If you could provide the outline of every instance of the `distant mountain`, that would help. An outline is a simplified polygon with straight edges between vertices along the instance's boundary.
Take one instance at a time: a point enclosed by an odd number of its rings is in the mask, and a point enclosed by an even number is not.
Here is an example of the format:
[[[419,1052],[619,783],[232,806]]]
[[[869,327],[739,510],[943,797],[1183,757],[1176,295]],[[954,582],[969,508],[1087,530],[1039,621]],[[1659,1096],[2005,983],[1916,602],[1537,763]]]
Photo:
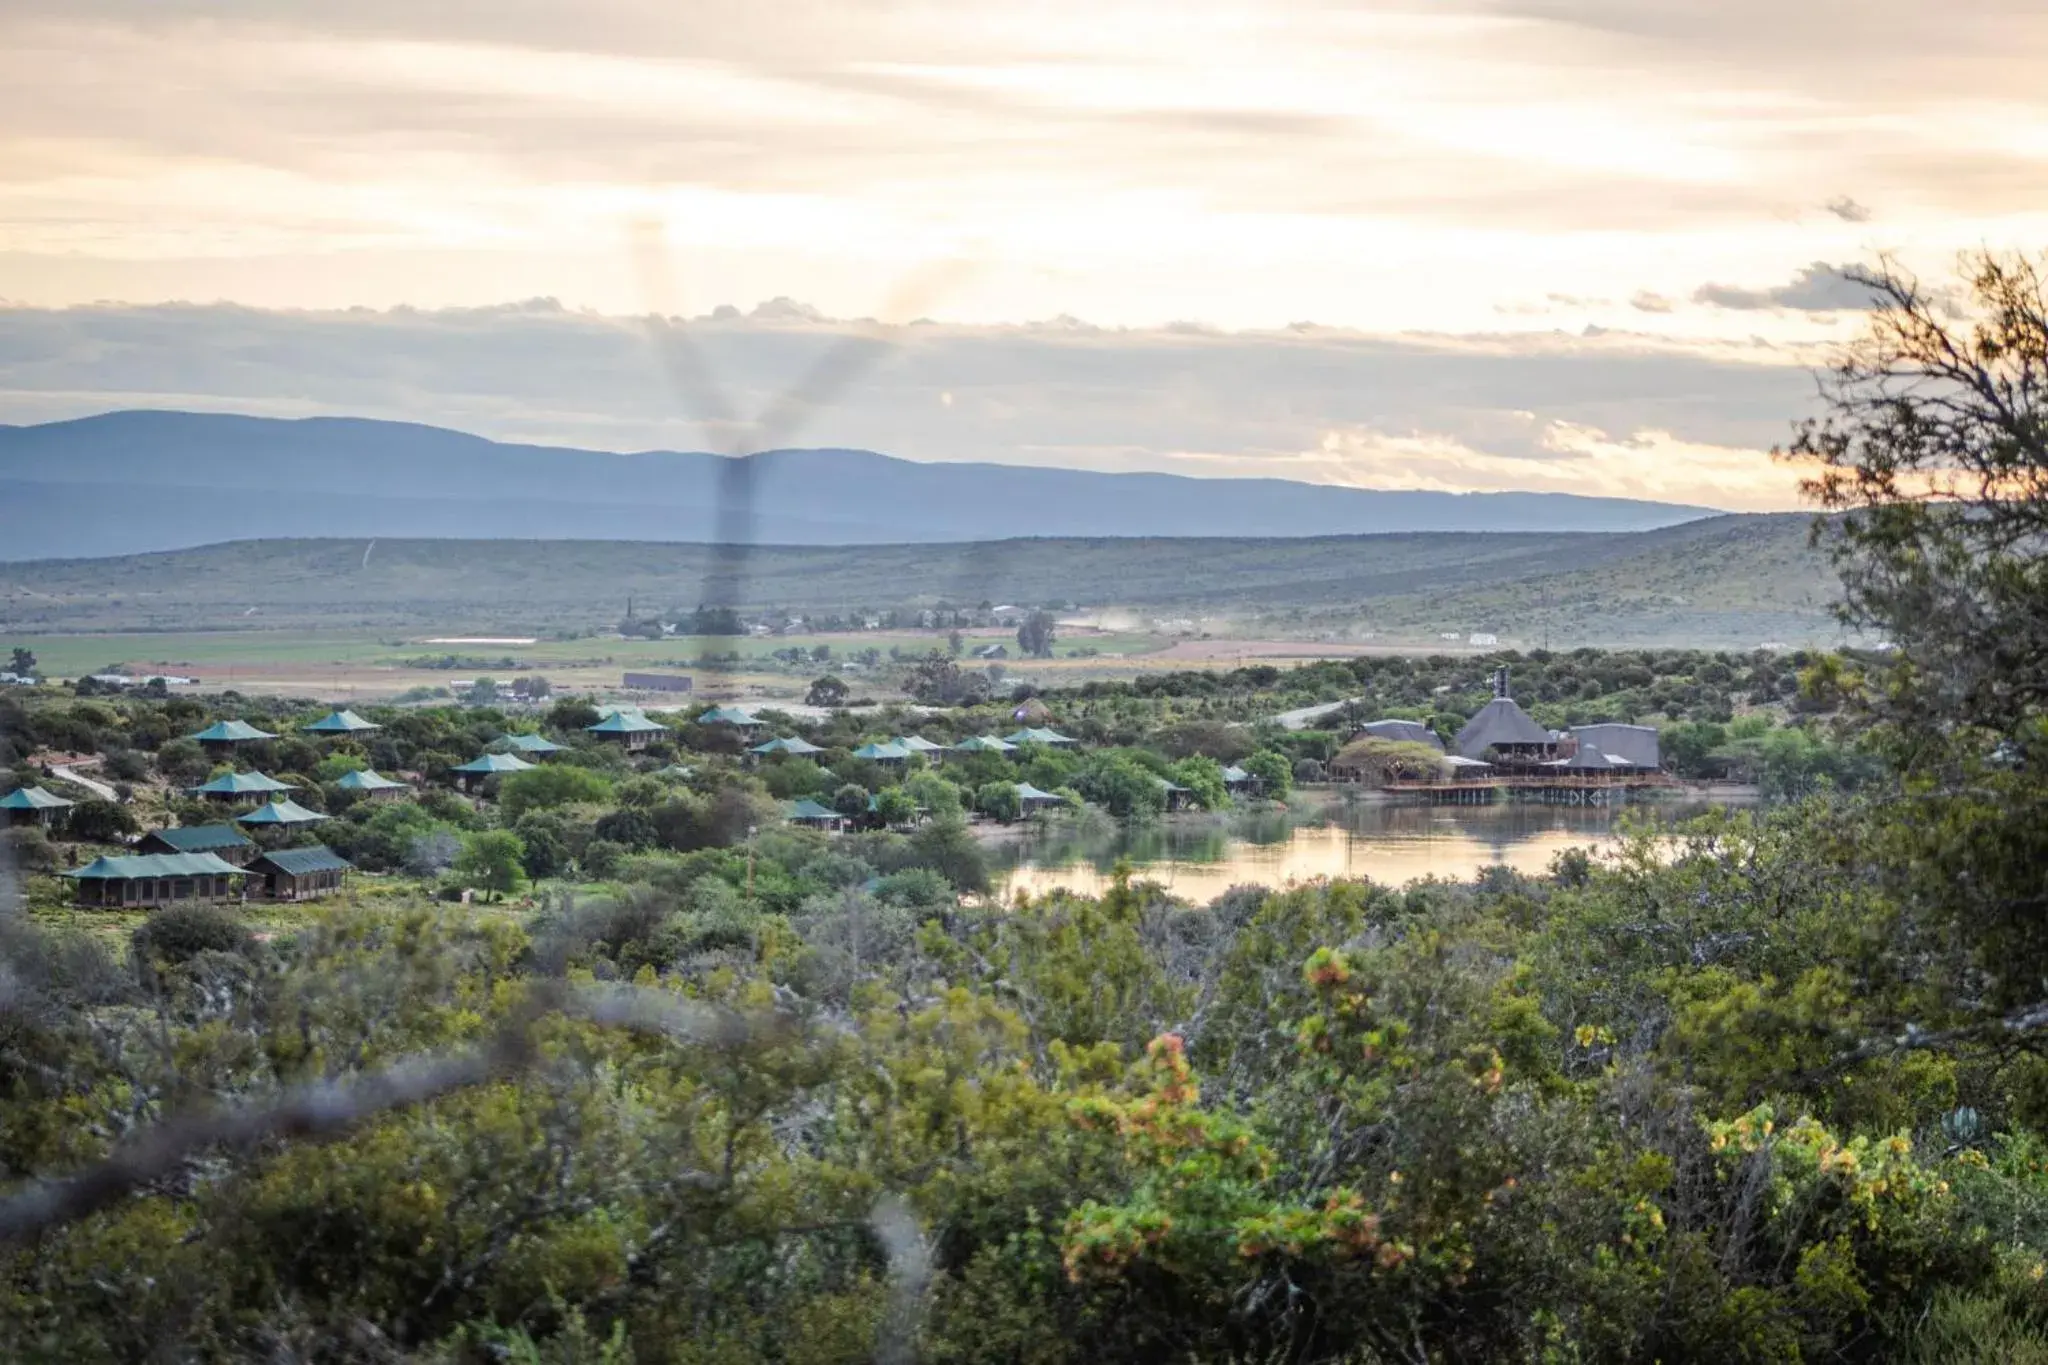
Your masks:
[[[186,548],[236,537],[379,537],[705,541],[717,539],[719,486],[730,462],[714,455],[663,451],[629,455],[503,443],[429,426],[343,418],[288,420],[165,411],[130,411],[28,427],[0,427],[0,560],[89,557]],[[912,462],[857,450],[780,450],[746,460],[753,516],[742,537],[758,544],[835,545],[959,542],[1022,536],[1294,537],[1394,532],[1636,532],[1712,516],[1712,509],[1632,500],[1531,493],[1458,494],[1362,490],[1267,479],[1210,479],[974,464]]]

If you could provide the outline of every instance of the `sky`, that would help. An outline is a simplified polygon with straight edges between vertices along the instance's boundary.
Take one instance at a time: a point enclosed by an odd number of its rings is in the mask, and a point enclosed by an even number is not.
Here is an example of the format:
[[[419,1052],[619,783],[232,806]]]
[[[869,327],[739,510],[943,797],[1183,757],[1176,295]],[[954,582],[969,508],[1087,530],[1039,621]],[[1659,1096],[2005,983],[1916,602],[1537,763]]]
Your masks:
[[[1843,272],[1885,250],[1938,279],[1963,248],[2048,246],[2048,8],[2030,0],[1552,0],[813,3],[809,0],[351,0],[6,0],[0,32],[0,421],[43,421],[122,405],[361,413],[611,449],[745,444],[744,422],[703,425],[711,389],[676,388],[636,316],[679,316],[741,415],[772,404],[821,353],[874,317],[896,324],[891,355],[781,435],[809,444],[870,446],[908,457],[1274,475],[1364,486],[1547,489],[1654,496],[1746,509],[1792,505],[1795,474],[1763,453],[1813,408],[1808,368],[1855,328],[1863,296]]]

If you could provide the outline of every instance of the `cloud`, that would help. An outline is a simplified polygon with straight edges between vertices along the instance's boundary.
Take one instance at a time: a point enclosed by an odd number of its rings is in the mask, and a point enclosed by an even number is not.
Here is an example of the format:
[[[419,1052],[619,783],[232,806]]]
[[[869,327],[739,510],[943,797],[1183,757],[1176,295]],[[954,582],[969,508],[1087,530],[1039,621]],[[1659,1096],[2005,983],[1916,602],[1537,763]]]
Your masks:
[[[1551,420],[1540,424],[1536,434],[1547,459],[1517,459],[1473,446],[1446,434],[1418,433],[1395,435],[1364,428],[1328,432],[1307,467],[1343,472],[1345,481],[1364,487],[1463,492],[1487,491],[1505,486],[1534,491],[1617,496],[1714,506],[1732,510],[1774,510],[1796,505],[1799,474],[1759,451],[1685,440],[1665,431],[1647,428],[1617,436],[1598,428]]]
[[[1845,222],[1852,223],[1863,223],[1869,221],[1873,215],[1872,210],[1851,197],[1844,195],[1832,199],[1824,206],[1826,211]]]
[[[1785,285],[1764,289],[1753,289],[1732,285],[1710,283],[1699,288],[1693,296],[1694,302],[1721,308],[1742,310],[1785,309],[1807,312],[1827,312],[1865,310],[1875,306],[1875,297],[1869,285],[1863,282],[1860,268],[1816,261],[1803,268]]]
[[[1764,347],[1682,345],[1637,334],[1378,335],[1322,326],[1254,332],[1201,328],[1110,329],[1062,318],[1005,327],[925,323],[893,329],[884,363],[860,375],[785,443],[869,448],[909,458],[1366,483],[1379,476],[1499,489],[1563,487],[1597,493],[1666,486],[1663,496],[1769,498],[1704,463],[1704,452],[1761,451],[1782,441],[1813,400],[1798,356]],[[281,415],[348,414],[450,426],[499,439],[615,450],[727,448],[743,431],[707,427],[665,380],[641,320],[576,310],[542,299],[485,309],[276,311],[221,305],[0,308],[0,422],[42,422],[122,407],[171,407]],[[766,410],[858,329],[786,299],[761,308],[722,307],[683,324],[741,418]],[[1565,432],[1619,433],[1607,458],[1590,460]],[[1675,477],[1680,467],[1694,470],[1693,493]],[[1643,432],[1667,443],[1629,447]]]
[[[483,0],[222,0],[199,7],[152,0],[16,0],[0,6],[0,84],[12,97],[0,145],[0,293],[41,302],[212,297],[287,306],[469,302],[536,292],[615,310],[645,306],[618,255],[625,222],[663,213],[705,276],[750,299],[792,293],[841,314],[867,306],[858,291],[925,258],[971,247],[990,262],[985,285],[950,305],[957,316],[1011,320],[1065,310],[1112,322],[1199,316],[1241,326],[1308,314],[1370,327],[1472,328],[1511,298],[1623,299],[1685,252],[1693,279],[1771,279],[1802,261],[1851,251],[1852,200],[1816,215],[1814,185],[1850,185],[1886,209],[1902,250],[2018,240],[2039,222],[2048,9],[2018,0],[1973,0],[1962,16],[1917,0],[1641,4],[1641,0],[1218,0],[1212,4],[891,0],[884,4]]]
[[[1643,312],[1661,314],[1671,313],[1675,306],[1672,300],[1651,291],[1643,290],[1632,295],[1629,301],[1632,308]]]

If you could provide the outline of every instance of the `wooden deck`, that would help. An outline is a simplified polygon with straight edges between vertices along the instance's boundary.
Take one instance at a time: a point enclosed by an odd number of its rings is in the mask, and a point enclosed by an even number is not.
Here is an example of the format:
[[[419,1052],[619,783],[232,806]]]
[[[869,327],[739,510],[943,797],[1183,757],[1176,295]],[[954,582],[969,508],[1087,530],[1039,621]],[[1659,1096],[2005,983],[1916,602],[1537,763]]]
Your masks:
[[[1568,805],[1604,805],[1628,799],[1628,794],[1635,791],[1680,788],[1683,784],[1669,774],[1659,773],[1576,775],[1507,774],[1466,781],[1389,781],[1381,789],[1388,792],[1414,794],[1431,804],[1486,805],[1505,799]]]

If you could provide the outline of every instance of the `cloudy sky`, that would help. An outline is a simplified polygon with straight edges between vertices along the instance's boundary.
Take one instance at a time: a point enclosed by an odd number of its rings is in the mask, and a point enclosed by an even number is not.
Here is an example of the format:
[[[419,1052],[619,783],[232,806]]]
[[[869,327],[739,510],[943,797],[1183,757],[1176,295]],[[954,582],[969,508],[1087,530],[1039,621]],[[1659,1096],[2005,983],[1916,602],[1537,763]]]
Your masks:
[[[1761,455],[1811,403],[1803,366],[1854,325],[1859,296],[1840,269],[1887,249],[1934,276],[1965,246],[2048,246],[2048,8],[2033,0],[1531,0],[813,3],[808,0],[351,0],[5,0],[0,18],[0,421],[35,421],[130,404],[401,416],[495,435],[623,448],[745,439],[683,420],[705,404],[665,381],[632,314],[684,315],[741,413],[767,403],[859,317],[927,318],[791,438],[905,455],[1282,476],[1364,485],[1626,492],[1743,507],[1788,505],[1790,476]]]

